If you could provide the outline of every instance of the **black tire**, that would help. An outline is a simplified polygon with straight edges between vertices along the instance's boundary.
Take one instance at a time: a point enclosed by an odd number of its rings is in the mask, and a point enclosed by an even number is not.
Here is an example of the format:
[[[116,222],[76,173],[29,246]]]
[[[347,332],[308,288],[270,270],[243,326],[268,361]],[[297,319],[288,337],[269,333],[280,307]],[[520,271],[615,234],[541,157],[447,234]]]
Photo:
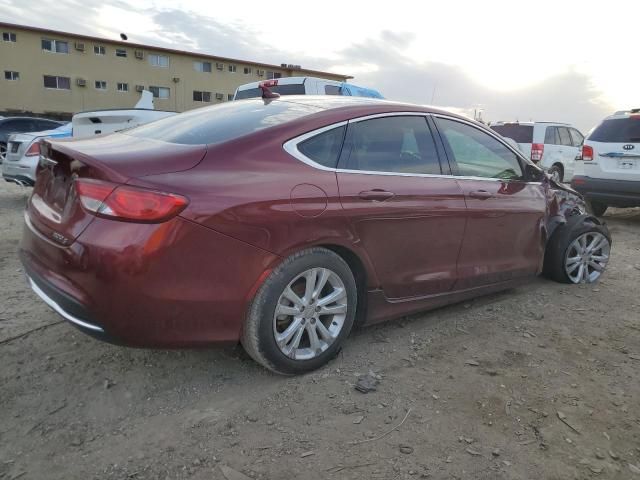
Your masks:
[[[0,165],[4,161],[6,157],[7,148],[7,144],[8,143],[0,142]]]
[[[558,178],[557,182],[562,183],[563,179],[563,169],[561,166],[553,164],[547,171],[548,174],[553,177],[557,172]]]
[[[346,262],[337,254],[327,249],[314,247],[299,252],[288,257],[276,268],[270,274],[259,289],[250,306],[244,326],[241,341],[245,350],[256,362],[277,373],[287,375],[301,374],[321,367],[337,355],[345,338],[349,335],[355,319],[358,296],[357,288],[353,273]],[[274,317],[277,304],[286,287],[299,275],[312,268],[327,268],[337,275],[344,285],[347,296],[347,310],[340,332],[326,350],[314,357],[306,360],[297,360],[287,356],[278,347],[274,334]]]
[[[606,211],[608,207],[609,206],[605,204],[597,201],[588,201],[587,204],[588,210],[594,215],[599,217],[603,216]]]
[[[561,283],[574,283],[569,277],[565,268],[565,258],[567,254],[567,250],[573,241],[579,236],[589,232],[596,232],[605,236],[611,246],[611,237],[607,228],[599,223],[594,219],[586,215],[576,215],[568,219],[567,223],[558,227],[549,240],[546,247],[543,273],[546,277]]]

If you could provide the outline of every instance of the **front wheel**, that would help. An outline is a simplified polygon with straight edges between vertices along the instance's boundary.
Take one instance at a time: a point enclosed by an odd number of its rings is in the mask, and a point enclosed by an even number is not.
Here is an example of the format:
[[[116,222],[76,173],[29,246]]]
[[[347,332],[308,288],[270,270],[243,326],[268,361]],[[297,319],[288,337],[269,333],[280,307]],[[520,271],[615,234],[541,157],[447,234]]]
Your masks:
[[[288,257],[268,276],[253,300],[245,322],[241,342],[248,354],[259,363],[277,373],[284,374],[300,374],[319,368],[335,356],[352,328],[357,307],[357,291],[355,279],[347,263],[332,251],[322,248],[311,248]]]
[[[564,225],[559,227],[549,241],[545,258],[544,273],[549,277],[559,282],[566,283],[592,283],[597,281],[605,270],[609,260],[611,244],[611,238],[606,227],[595,223],[587,218],[581,216],[572,218]]]

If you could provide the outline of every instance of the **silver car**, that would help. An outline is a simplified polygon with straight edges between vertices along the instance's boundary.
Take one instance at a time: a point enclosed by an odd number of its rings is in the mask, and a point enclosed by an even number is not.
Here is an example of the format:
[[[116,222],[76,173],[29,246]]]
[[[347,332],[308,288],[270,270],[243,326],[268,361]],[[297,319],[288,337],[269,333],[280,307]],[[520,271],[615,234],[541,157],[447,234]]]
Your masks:
[[[71,137],[72,131],[72,126],[70,122],[55,129],[39,132],[19,133],[10,135],[7,144],[6,156],[5,160],[2,164],[2,175],[5,180],[9,182],[13,182],[28,186],[33,186],[35,182],[37,165],[39,160],[39,141],[43,138],[62,138]]]

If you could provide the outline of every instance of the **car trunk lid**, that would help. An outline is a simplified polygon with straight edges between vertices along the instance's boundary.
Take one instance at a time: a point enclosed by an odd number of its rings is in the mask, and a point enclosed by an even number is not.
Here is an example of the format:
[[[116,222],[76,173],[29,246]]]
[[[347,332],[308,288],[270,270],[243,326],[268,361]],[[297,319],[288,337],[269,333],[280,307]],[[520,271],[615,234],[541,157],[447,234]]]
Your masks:
[[[71,245],[95,217],[81,206],[74,183],[74,179],[91,179],[107,181],[117,185],[125,184],[132,178],[187,170],[197,165],[206,154],[206,145],[180,145],[120,135],[111,135],[103,138],[72,142],[44,140],[41,145],[41,153],[36,182],[27,207],[26,221],[43,236],[56,243],[65,246]]]

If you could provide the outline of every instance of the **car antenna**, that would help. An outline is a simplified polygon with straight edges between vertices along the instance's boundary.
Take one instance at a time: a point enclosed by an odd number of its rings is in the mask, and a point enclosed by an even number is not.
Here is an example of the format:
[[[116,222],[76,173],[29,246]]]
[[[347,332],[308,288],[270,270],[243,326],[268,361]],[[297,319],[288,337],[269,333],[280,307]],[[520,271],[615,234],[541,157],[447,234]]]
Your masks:
[[[271,100],[280,97],[279,93],[271,91],[270,88],[271,87],[277,86],[278,82],[277,79],[274,79],[265,81],[259,83],[259,87],[262,91],[262,98]]]

